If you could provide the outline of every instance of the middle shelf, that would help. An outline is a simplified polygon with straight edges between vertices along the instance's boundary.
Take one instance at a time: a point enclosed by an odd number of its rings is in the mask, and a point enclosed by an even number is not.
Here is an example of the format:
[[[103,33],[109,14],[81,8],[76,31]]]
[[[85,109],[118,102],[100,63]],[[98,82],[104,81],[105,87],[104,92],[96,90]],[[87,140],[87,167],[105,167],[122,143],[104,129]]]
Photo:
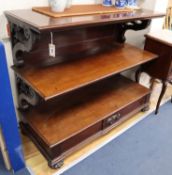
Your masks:
[[[157,58],[157,56],[147,51],[142,50],[128,44],[125,44],[121,46],[115,46],[115,48],[110,51],[100,54],[88,57],[65,62],[53,66],[47,67],[37,67],[26,65],[22,67],[13,67],[14,70],[21,79],[27,84],[31,87],[45,100],[49,100],[53,98],[66,93],[70,91],[75,90],[100,80],[111,76],[139,65]]]

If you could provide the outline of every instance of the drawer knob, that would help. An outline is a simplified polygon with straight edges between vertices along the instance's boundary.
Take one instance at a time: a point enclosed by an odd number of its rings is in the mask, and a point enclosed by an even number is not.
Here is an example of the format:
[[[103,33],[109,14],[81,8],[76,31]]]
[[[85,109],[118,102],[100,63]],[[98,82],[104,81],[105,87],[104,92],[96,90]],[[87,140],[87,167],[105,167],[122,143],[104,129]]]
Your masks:
[[[110,125],[111,125],[119,119],[120,119],[121,115],[119,113],[117,114],[116,114],[107,119],[107,124]]]

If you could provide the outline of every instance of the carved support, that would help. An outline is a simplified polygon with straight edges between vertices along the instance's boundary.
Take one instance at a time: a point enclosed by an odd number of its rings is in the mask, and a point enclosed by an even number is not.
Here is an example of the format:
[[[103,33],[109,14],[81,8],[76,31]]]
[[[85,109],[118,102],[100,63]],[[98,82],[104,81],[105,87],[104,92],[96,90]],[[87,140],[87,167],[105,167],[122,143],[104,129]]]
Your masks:
[[[18,92],[18,96],[19,108],[23,110],[27,110],[30,106],[35,106],[40,102],[40,98],[37,93],[26,84],[18,77],[17,78],[17,82]]]
[[[148,19],[146,20],[137,20],[121,24],[120,25],[120,34],[118,40],[120,43],[124,43],[126,40],[125,34],[127,30],[132,30],[136,31],[145,29],[150,25],[151,21],[152,20]]]
[[[14,65],[19,66],[23,65],[24,64],[24,60],[22,58],[22,54],[23,56],[24,52],[30,52],[32,49],[35,42],[39,35],[34,31],[29,28],[25,27],[22,27],[15,24],[10,24],[10,27],[12,39],[12,51],[14,63]]]

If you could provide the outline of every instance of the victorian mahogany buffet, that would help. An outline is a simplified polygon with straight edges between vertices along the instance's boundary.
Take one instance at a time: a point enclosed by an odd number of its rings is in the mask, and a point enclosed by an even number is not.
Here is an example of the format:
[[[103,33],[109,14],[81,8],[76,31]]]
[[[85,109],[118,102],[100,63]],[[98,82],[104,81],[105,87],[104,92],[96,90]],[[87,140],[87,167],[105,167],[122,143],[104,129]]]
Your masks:
[[[17,10],[15,11],[9,11],[5,13],[10,25],[12,49],[13,53],[14,63],[13,69],[16,75],[16,83],[18,92],[19,110],[22,115],[20,125],[23,132],[29,136],[48,161],[50,167],[55,168],[62,166],[65,157],[86,144],[105,133],[131,116],[139,111],[148,109],[149,104],[150,90],[120,75],[121,72],[153,60],[158,57],[154,54],[137,48],[125,43],[125,32],[128,30],[142,30],[149,26],[151,18],[161,17],[165,15],[146,10],[141,10],[121,13],[56,18],[52,18],[29,10]]]

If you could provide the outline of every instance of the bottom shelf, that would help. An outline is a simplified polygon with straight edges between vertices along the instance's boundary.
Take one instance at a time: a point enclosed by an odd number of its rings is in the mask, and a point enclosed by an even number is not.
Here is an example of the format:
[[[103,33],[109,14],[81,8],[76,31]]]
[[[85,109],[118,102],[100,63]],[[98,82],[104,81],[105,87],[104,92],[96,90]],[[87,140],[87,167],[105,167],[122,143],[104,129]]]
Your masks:
[[[21,128],[32,140],[47,159],[51,167],[56,168],[62,164],[61,160],[84,145],[107,132],[137,112],[148,107],[149,103],[150,91],[144,87],[127,79],[122,76],[116,76],[95,84],[86,88],[84,88],[70,96],[61,100],[42,104],[36,108],[29,111],[23,115],[23,122],[21,122]]]

